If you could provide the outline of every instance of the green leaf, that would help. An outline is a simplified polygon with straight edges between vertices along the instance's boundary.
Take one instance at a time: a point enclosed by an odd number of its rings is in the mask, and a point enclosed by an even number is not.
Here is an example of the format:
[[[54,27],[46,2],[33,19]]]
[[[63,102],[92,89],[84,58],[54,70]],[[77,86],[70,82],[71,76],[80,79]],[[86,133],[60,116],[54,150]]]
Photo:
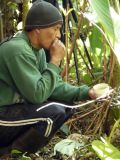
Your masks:
[[[90,3],[92,7],[95,11],[99,20],[102,24],[109,35],[114,38],[115,37],[114,28],[113,22],[111,16],[110,9],[110,5],[108,0],[89,0]]]
[[[31,158],[25,155],[27,153],[22,154],[22,152],[18,150],[14,149],[11,151],[11,154],[19,158],[16,159],[21,160],[33,160]]]
[[[101,160],[120,160],[120,151],[115,147],[111,144],[105,140],[104,141],[104,142],[99,141],[101,140],[94,140],[92,143],[92,147],[95,151]]]
[[[62,8],[61,7],[61,12],[62,10],[63,14],[65,17],[69,15],[73,10],[73,8],[72,8],[67,11],[66,9]]]
[[[102,41],[103,36],[102,35],[100,31],[99,33],[99,31],[96,27],[92,27],[91,32],[91,34],[89,36],[90,44],[93,54],[96,54],[98,47],[100,51],[99,50],[99,55],[102,51],[103,53],[103,39]]]
[[[115,53],[118,58],[118,59],[120,63],[120,14],[119,16],[113,8],[111,8],[111,13],[114,26],[115,38],[115,42],[114,47]]]
[[[63,124],[60,129],[61,131],[67,135],[71,134],[70,133],[70,132],[69,128],[67,124]]]
[[[59,152],[64,155],[72,156],[74,153],[75,149],[79,149],[79,148],[84,146],[85,144],[84,143],[80,143],[76,141],[68,139],[65,139],[61,141],[55,145],[54,150],[54,154],[56,154],[56,152]]]
[[[83,77],[85,83],[90,84],[92,83],[92,80],[91,75],[85,74]]]
[[[111,43],[111,45],[108,41],[108,43],[113,51],[117,57],[120,64],[120,15],[116,13],[116,11],[111,7],[110,6],[109,1],[107,0],[89,0],[90,3],[93,9],[96,13],[100,23],[101,23],[105,31],[105,34],[110,37],[109,38]],[[112,43],[112,48],[111,46]],[[104,32],[103,33],[104,35]],[[107,41],[107,38],[106,39]]]
[[[31,158],[24,155],[22,157],[17,160],[33,160]]]
[[[120,15],[116,13],[116,12],[111,6],[110,10],[113,23],[114,28],[115,38],[117,42],[120,42]]]
[[[16,149],[13,149],[11,152],[11,154],[22,154],[22,152]]]

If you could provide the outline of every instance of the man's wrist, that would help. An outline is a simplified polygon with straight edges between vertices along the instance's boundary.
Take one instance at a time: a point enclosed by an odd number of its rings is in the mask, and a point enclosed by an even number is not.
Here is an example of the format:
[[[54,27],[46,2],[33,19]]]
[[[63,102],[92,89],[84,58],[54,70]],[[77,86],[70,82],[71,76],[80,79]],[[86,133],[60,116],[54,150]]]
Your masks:
[[[54,64],[58,66],[60,65],[60,60],[50,60],[50,63]]]

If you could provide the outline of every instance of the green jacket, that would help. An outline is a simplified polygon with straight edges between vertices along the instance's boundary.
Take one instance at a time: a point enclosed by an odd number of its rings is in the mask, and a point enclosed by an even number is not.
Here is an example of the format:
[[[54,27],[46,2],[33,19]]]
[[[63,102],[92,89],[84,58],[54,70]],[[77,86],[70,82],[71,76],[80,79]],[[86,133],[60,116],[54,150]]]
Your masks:
[[[49,99],[60,102],[67,103],[71,104],[72,102],[80,100],[88,99],[88,93],[89,87],[85,86],[85,85],[78,87],[76,87],[64,82],[59,74],[60,74],[60,68],[53,64],[49,63],[47,65],[45,53],[43,49],[38,50],[32,47],[25,32],[18,32],[13,38],[6,42],[0,45],[0,106],[13,104],[22,102],[23,100],[36,104],[40,104],[44,102]]]

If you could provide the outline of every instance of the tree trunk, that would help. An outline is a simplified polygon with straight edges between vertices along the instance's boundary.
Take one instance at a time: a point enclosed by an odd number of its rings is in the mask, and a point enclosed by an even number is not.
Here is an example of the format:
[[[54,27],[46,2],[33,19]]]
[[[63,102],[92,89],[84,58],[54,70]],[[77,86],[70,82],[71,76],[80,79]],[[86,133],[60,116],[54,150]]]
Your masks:
[[[23,3],[23,12],[22,17],[23,27],[24,29],[25,21],[26,17],[29,9],[28,0],[24,0]]]
[[[112,52],[111,61],[111,69],[110,69],[112,73],[110,73],[110,84],[113,88],[116,87],[120,87],[120,63],[119,63],[117,58]]]

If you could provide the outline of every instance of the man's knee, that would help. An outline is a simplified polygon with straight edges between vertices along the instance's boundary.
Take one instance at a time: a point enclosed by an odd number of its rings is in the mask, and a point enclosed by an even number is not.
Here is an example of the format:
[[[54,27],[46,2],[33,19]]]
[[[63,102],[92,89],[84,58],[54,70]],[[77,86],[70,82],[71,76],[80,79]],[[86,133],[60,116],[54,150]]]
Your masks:
[[[61,120],[63,119],[63,121],[66,117],[66,113],[65,108],[60,105],[53,105],[52,107],[53,109],[52,114],[53,112],[53,117],[57,117],[62,119]]]

